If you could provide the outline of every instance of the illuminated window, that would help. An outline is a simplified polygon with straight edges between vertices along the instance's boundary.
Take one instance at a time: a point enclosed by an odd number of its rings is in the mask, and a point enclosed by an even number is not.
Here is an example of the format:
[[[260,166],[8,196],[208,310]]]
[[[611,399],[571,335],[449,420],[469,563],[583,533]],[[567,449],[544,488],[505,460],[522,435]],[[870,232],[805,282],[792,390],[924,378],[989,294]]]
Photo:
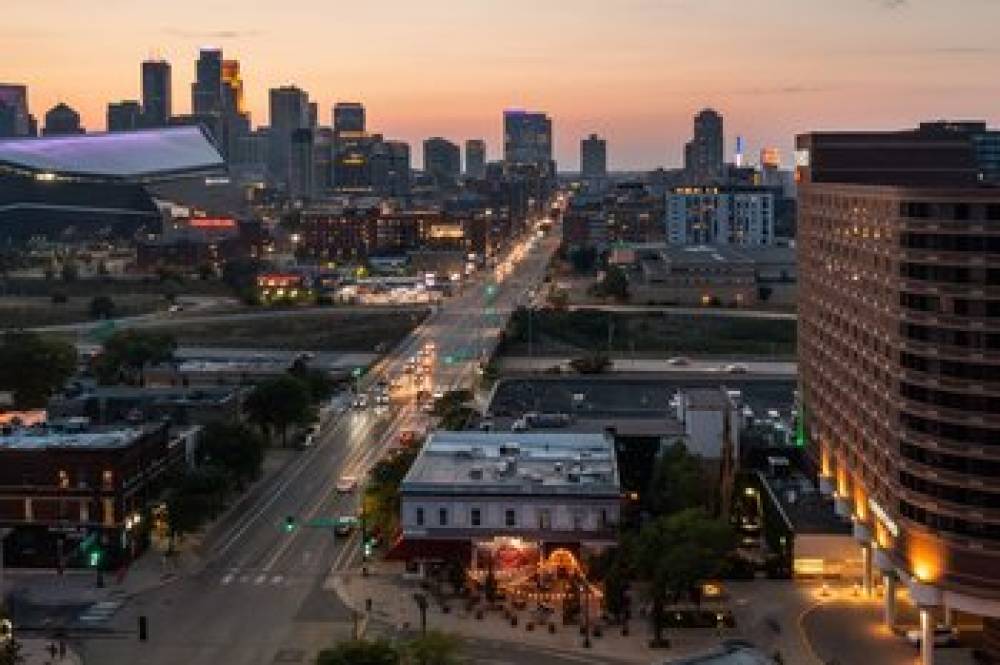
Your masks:
[[[112,470],[104,470],[102,474],[102,485],[104,489],[113,489],[113,482],[114,478]]]
[[[69,486],[69,476],[67,470],[59,470],[58,475],[58,484],[61,489],[67,489]]]

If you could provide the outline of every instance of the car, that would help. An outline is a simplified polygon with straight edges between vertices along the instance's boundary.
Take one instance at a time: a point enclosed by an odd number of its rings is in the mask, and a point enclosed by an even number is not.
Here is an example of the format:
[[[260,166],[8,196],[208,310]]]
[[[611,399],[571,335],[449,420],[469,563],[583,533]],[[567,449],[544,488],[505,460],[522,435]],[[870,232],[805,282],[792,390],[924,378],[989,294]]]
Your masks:
[[[173,313],[175,313],[182,312],[184,308],[181,304],[173,304],[168,308],[168,312]]]
[[[690,364],[690,359],[685,357],[679,356],[669,358],[667,362],[669,366],[686,366]]]
[[[956,628],[942,625],[937,625],[932,632],[934,646],[941,647],[947,647],[956,645],[958,641],[958,632]],[[911,629],[906,632],[906,638],[909,643],[914,646],[920,646],[921,636],[921,631],[918,629]]]
[[[338,516],[335,520],[333,529],[336,536],[347,536],[358,526],[359,522],[358,518],[352,515],[346,516]]]
[[[369,400],[367,394],[362,393],[355,397],[353,403],[353,407],[357,409],[364,409],[368,407]]]
[[[390,396],[386,393],[378,393],[375,397],[375,404],[378,406],[386,406],[390,404]]]
[[[339,478],[336,484],[336,492],[343,494],[353,493],[357,488],[358,484],[358,480],[356,476],[348,475],[344,475]]]
[[[727,365],[723,368],[725,372],[733,374],[745,374],[749,371],[747,366],[742,364],[737,363],[733,363]]]

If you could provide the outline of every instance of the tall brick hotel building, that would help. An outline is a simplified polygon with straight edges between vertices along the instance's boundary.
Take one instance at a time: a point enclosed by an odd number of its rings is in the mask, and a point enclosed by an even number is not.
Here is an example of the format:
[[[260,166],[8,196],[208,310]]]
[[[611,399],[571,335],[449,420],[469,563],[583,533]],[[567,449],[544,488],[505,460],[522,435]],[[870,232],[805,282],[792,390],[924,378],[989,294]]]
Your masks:
[[[799,332],[802,412],[823,489],[834,494],[838,512],[854,517],[854,534],[864,555],[866,592],[881,581],[886,592],[886,621],[894,623],[897,593],[905,590],[919,610],[925,638],[937,623],[951,621],[957,611],[983,620],[987,650],[1000,657],[1000,133],[976,122],[933,122],[905,132],[809,133],[797,138],[796,165],[799,194],[798,252],[800,285]],[[933,649],[923,648],[923,663],[933,662]]]

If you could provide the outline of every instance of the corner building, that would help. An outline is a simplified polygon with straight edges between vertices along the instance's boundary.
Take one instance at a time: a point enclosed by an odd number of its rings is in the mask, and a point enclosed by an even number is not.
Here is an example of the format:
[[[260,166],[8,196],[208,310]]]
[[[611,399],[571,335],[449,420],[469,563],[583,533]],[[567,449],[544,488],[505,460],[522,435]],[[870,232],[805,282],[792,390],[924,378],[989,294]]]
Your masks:
[[[904,588],[920,613],[922,634],[921,663],[933,663],[931,632],[936,624],[951,623],[956,611],[983,618],[986,650],[1000,656],[1000,168],[1000,132],[987,130],[984,123],[937,123],[899,132],[805,134],[797,138],[796,177],[799,182],[799,342],[801,410],[809,443],[819,468],[821,488],[835,495],[838,513],[853,516],[854,534],[863,553],[865,591],[870,594],[880,581],[884,586],[885,618],[890,625],[896,622],[896,597]]]

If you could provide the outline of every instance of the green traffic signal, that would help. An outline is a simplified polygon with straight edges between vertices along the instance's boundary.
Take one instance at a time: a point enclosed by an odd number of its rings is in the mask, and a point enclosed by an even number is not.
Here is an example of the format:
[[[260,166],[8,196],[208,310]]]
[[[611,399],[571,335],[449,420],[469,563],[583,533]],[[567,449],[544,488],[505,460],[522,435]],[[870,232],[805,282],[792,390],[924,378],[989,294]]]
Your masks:
[[[294,516],[286,516],[284,523],[283,528],[285,532],[291,532],[295,530],[297,526],[296,519]]]
[[[90,567],[95,568],[99,567],[100,563],[101,563],[102,553],[99,549],[95,549],[89,552],[89,557],[88,561]]]

